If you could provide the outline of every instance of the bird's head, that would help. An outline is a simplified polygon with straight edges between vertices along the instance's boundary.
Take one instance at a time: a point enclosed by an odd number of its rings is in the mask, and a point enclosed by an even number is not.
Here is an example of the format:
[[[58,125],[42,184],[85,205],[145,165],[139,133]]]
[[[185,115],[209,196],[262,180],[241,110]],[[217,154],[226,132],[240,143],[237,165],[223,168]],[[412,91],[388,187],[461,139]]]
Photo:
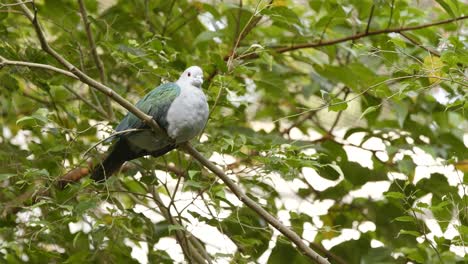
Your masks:
[[[201,68],[197,66],[192,66],[188,68],[187,68],[180,77],[179,80],[181,82],[188,83],[196,87],[200,88],[203,82],[203,72]]]

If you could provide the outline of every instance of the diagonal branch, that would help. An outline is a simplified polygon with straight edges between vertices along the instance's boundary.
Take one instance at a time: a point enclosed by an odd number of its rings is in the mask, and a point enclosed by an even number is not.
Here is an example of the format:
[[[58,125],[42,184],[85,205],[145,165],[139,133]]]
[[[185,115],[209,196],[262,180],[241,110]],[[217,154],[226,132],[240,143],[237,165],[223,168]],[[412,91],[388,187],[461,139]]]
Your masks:
[[[90,23],[87,17],[88,17],[85,5],[83,0],[78,0],[81,15],[85,29],[89,45],[91,50],[92,56],[98,70],[100,78],[101,83],[107,84],[107,75],[106,77],[104,66],[97,52],[97,47],[91,30]],[[115,118],[110,99],[110,98],[105,96],[108,109],[107,110],[110,120]]]
[[[227,62],[227,66],[229,71],[233,70],[232,69],[233,64],[233,60],[241,56],[236,56],[236,50],[242,40],[252,31],[262,18],[263,16],[257,14],[259,9],[259,7],[262,1],[258,2],[253,15],[250,17],[247,23],[243,28],[239,34],[239,25],[242,12],[242,0],[240,0],[239,5],[239,11],[236,32],[237,37],[235,40],[231,51],[229,55],[224,58]],[[270,7],[274,0],[270,0],[266,8]]]
[[[176,239],[180,245],[187,259],[193,258],[197,263],[206,263],[204,257],[200,255],[197,249],[201,246],[196,243],[197,240],[188,232],[187,237],[182,230],[175,230]],[[159,208],[164,218],[165,218],[173,225],[177,224],[178,225],[182,225],[177,219],[173,217],[168,207],[165,206],[158,192],[153,187],[152,189],[153,199]],[[208,256],[207,260],[210,264],[211,261],[206,251],[202,253],[205,257]],[[190,239],[187,242],[186,238]]]
[[[1,56],[0,57],[0,68],[7,65],[18,66],[22,66],[30,68],[38,68],[53,71],[67,76],[78,80],[79,78],[77,77],[72,73],[68,71],[52,66],[53,65],[35,63],[31,62],[19,61],[9,60]]]
[[[185,150],[207,168],[222,179],[228,186],[239,198],[243,202],[258,213],[262,217],[274,227],[287,237],[303,252],[312,260],[321,264],[328,264],[329,262],[304,243],[301,237],[284,225],[273,216],[247,196],[237,185],[228,178],[224,172],[206,158],[189,144],[188,143],[181,145]],[[25,4],[20,5],[27,18],[32,22],[41,44],[42,49],[52,56],[83,82],[105,94],[125,108],[146,123],[153,129],[163,131],[152,117],[142,112],[132,104],[116,93],[112,89],[90,77],[81,71],[52,48],[47,42],[43,31],[37,19],[36,15],[37,11],[33,2],[33,14]],[[16,1],[21,3],[19,0]]]
[[[457,21],[464,20],[468,18],[468,14],[464,16],[454,18],[431,23],[415,26],[404,27],[394,28],[390,28],[360,33],[353,35],[345,37],[332,40],[318,42],[297,44],[290,46],[285,46],[273,47],[273,50],[278,53],[283,53],[302,49],[322,47],[359,39],[366,37],[371,36],[382,34],[393,33],[399,33],[403,32],[416,30],[451,23]],[[252,59],[257,58],[260,56],[254,52],[250,54],[242,55],[237,58],[241,59]]]
[[[106,95],[118,103],[125,108],[130,112],[142,120],[149,125],[152,129],[156,130],[163,131],[152,117],[144,113],[137,108],[121,96],[113,91],[111,88],[95,80],[80,70],[57,52],[49,45],[46,39],[44,32],[41,27],[38,21],[36,16],[37,10],[33,2],[32,2],[34,13],[25,5],[21,1],[17,0],[18,3],[22,3],[20,6],[22,9],[26,17],[30,20],[33,25],[41,45],[41,48],[52,56],[70,72],[81,81],[93,87]]]
[[[370,24],[371,24],[374,12],[375,6],[375,4],[373,4],[371,8],[370,14],[368,19],[366,28],[365,33],[368,33],[370,28]]]
[[[402,32],[398,33],[405,38],[410,42],[416,46],[417,46],[427,51],[433,55],[439,57],[440,57],[440,54],[436,51],[433,49],[429,47],[427,47],[418,42],[418,41],[406,33]]]
[[[203,165],[218,176],[238,198],[242,202],[248,206],[279,231],[288,238],[306,255],[317,263],[324,264],[329,262],[305,244],[300,236],[284,225],[278,220],[245,194],[242,189],[238,186],[219,168],[208,160],[192,146],[188,143],[181,146],[186,152],[196,159]]]
[[[16,66],[21,66],[31,68],[36,68],[48,70],[63,74],[74,79],[78,79],[74,74],[68,71],[49,65],[30,62],[9,60],[1,56],[0,57],[0,68],[7,65]],[[64,88],[70,92],[77,98],[82,101],[87,105],[106,118],[107,114],[103,110],[99,108],[94,104],[89,101],[81,95],[69,87],[65,85]],[[23,94],[26,96],[31,97],[29,94]]]

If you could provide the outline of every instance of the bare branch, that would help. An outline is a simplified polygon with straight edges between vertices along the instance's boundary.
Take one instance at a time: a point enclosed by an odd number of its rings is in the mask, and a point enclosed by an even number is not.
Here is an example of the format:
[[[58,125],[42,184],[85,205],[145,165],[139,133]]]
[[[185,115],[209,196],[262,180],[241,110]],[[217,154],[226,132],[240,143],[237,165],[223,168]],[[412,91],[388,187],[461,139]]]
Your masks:
[[[329,135],[332,135],[332,133],[339,121],[343,112],[344,111],[339,111],[333,123],[328,132]],[[349,90],[346,90],[344,96],[343,100],[345,101],[347,98],[350,92]]]
[[[18,66],[22,66],[30,68],[38,68],[57,72],[65,75],[72,78],[77,79],[79,78],[74,75],[74,74],[68,71],[49,65],[30,62],[20,61],[9,60],[1,56],[0,57],[0,68],[1,68],[6,65]]]
[[[306,255],[317,263],[324,264],[329,264],[328,260],[324,258],[317,253],[304,243],[302,239],[298,235],[283,224],[276,218],[270,214],[249,197],[219,168],[208,160],[187,142],[180,147],[189,154],[196,159],[203,165],[219,177],[238,198],[242,202],[248,206],[279,231],[289,239]]]
[[[402,32],[398,33],[405,38],[413,44],[427,51],[433,55],[439,57],[440,57],[440,54],[438,52],[431,48],[425,46],[421,44],[415,39],[406,33]]]
[[[184,238],[186,238],[183,231],[179,230],[175,230],[176,238],[182,249],[187,259],[194,259],[198,263],[202,263],[202,264],[206,263],[205,259],[200,255],[194,245],[192,240],[196,240],[191,234],[187,233],[189,240],[188,244]],[[164,218],[166,218],[172,225],[176,224],[180,225],[182,224],[176,220],[171,214],[169,208],[166,207],[158,193],[153,186],[152,191],[153,200],[159,208]],[[207,261],[211,264],[211,260],[208,257]],[[208,256],[208,253],[202,253],[203,255]],[[201,245],[197,245],[196,248],[201,247]]]
[[[99,72],[100,80],[103,84],[107,84],[107,75],[106,77],[104,66],[97,52],[97,47],[91,30],[90,23],[88,20],[86,8],[83,0],[78,0],[81,15],[85,28],[89,45],[90,47],[93,59]],[[107,110],[109,117],[111,120],[115,119],[114,113],[112,107],[111,102],[109,97],[104,97],[106,98]]]
[[[365,33],[367,34],[369,33],[370,25],[371,24],[374,12],[375,4],[373,4],[371,8],[370,14],[368,19],[366,28]]]
[[[392,28],[385,29],[366,32],[360,33],[353,35],[337,39],[319,42],[298,44],[291,46],[287,46],[274,47],[273,50],[278,53],[283,53],[291,51],[303,49],[308,48],[314,48],[332,45],[353,40],[361,39],[362,38],[381,34],[394,33],[398,33],[426,28],[450,23],[457,21],[463,20],[468,18],[468,15],[459,17],[431,23],[415,26]],[[251,54],[241,55],[237,58],[242,59],[252,59],[260,57],[255,53]]]
[[[9,60],[1,56],[0,57],[0,68],[1,68],[6,65],[17,66],[21,66],[31,68],[38,68],[57,72],[72,78],[77,79],[78,79],[74,74],[68,71],[60,69],[50,65],[21,61],[15,61]],[[65,85],[64,88],[71,92],[74,96],[82,101],[90,107],[100,114],[107,117],[107,113],[106,113],[101,109],[97,107],[92,103],[69,87]],[[32,97],[29,95],[25,94],[25,96]]]
[[[322,264],[329,263],[326,259],[322,257],[305,244],[299,236],[279,221],[265,210],[244,194],[242,190],[227,177],[226,174],[207,159],[187,142],[181,146],[194,158],[221,178],[228,186],[239,198],[243,202],[258,213],[258,214],[287,237],[303,252],[310,258],[316,262]],[[111,98],[146,123],[153,129],[164,132],[152,117],[144,113],[104,84],[98,82],[81,71],[58,53],[47,43],[44,33],[38,21],[35,13],[33,14],[25,4],[20,5],[28,19],[32,22],[41,44],[42,49],[48,53],[75,75],[83,82],[97,89]],[[33,8],[36,12],[35,7],[33,2]]]
[[[121,96],[113,91],[111,88],[95,80],[80,70],[67,60],[54,50],[47,42],[43,31],[38,21],[36,14],[36,10],[33,2],[32,1],[34,13],[32,13],[30,9],[24,4],[20,5],[26,17],[30,20],[34,27],[42,48],[46,52],[52,56],[61,64],[65,67],[80,80],[85,83],[93,87],[106,95],[118,103],[139,118],[149,125],[153,129],[159,131],[163,131],[152,117],[144,113],[137,108]],[[16,0],[20,3],[22,2]]]
[[[33,1],[31,0],[29,1],[20,2],[16,3],[12,3],[8,4],[0,3],[0,8],[6,7],[10,7],[17,6],[23,4],[32,3]]]
[[[394,10],[395,4],[395,0],[392,0],[391,6],[390,15],[387,25],[387,27],[388,29],[391,25],[393,17]]]

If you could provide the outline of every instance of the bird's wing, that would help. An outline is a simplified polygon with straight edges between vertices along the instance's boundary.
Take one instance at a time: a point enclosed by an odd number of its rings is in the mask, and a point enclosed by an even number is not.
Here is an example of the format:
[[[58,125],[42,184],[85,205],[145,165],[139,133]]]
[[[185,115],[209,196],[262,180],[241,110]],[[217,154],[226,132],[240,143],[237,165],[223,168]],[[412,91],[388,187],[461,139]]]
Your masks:
[[[166,130],[168,125],[166,120],[167,112],[172,103],[175,99],[180,93],[180,88],[177,84],[173,83],[165,83],[154,89],[149,93],[144,96],[141,100],[137,102],[136,107],[145,113],[152,116],[161,127]],[[144,127],[144,123],[137,117],[131,113],[128,113],[114,130],[119,131],[123,131],[129,129],[140,128]]]

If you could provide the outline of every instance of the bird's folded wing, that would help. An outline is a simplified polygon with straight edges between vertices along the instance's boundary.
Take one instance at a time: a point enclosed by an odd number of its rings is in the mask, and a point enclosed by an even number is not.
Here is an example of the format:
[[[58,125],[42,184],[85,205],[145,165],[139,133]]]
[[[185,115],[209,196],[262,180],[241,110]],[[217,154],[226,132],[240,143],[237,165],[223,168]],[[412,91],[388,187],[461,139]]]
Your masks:
[[[161,85],[144,96],[141,100],[137,102],[136,107],[145,113],[152,116],[161,127],[166,131],[168,124],[166,118],[168,110],[172,103],[175,99],[180,93],[180,88],[177,84],[173,83],[167,83]],[[128,113],[116,128],[115,131],[123,131],[128,129],[141,128],[145,126],[143,122],[137,117],[131,113]]]

